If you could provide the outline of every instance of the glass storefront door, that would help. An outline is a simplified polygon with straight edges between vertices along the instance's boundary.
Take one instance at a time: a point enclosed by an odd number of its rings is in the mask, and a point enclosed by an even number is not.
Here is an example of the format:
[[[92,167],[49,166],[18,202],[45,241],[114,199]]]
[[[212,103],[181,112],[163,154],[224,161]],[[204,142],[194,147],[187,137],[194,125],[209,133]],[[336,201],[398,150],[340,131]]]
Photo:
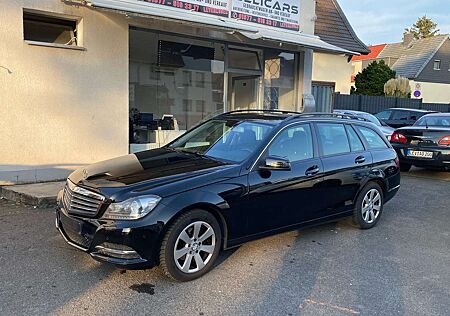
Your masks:
[[[229,73],[231,84],[231,89],[229,90],[231,94],[230,105],[230,110],[235,110],[258,109],[259,107],[259,96],[261,76],[255,75],[249,76],[238,74],[233,73]]]
[[[261,109],[262,76],[263,73],[261,60],[262,60],[262,50],[247,50],[239,48],[227,47],[226,53],[227,63],[228,86],[227,97],[227,111],[251,109]]]

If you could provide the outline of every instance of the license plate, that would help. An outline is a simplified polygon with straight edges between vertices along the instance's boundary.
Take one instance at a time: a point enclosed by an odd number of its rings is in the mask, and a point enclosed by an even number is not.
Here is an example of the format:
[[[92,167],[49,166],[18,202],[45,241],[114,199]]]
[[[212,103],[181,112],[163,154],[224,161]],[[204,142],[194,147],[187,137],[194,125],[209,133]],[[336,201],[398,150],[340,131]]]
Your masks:
[[[407,156],[412,157],[421,158],[432,159],[433,157],[433,152],[423,151],[411,150],[411,149],[407,151]]]

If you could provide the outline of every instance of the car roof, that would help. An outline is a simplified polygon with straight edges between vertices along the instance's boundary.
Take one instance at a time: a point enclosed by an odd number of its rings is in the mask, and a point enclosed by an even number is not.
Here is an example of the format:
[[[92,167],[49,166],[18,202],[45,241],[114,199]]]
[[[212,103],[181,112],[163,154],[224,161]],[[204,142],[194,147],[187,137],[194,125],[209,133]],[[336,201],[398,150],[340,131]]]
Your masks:
[[[433,112],[424,116],[425,117],[432,117],[436,116],[440,117],[443,116],[448,117],[446,116],[450,117],[450,113],[445,113]]]
[[[403,108],[390,108],[385,110],[395,110],[406,111],[410,111],[426,113],[436,113],[437,111],[428,110],[422,109]]]
[[[368,112],[353,110],[347,110],[337,109],[332,112],[341,113],[349,113],[359,115],[369,115],[373,116],[374,115]]]
[[[304,122],[314,120],[314,121],[335,122],[346,123],[353,122],[372,123],[368,120],[357,116],[339,113],[318,112],[308,113],[286,112],[275,110],[238,110],[217,115],[216,118],[224,119],[248,121],[250,120],[255,121],[259,121],[272,124],[273,125],[279,125],[285,123],[290,123],[298,121]]]

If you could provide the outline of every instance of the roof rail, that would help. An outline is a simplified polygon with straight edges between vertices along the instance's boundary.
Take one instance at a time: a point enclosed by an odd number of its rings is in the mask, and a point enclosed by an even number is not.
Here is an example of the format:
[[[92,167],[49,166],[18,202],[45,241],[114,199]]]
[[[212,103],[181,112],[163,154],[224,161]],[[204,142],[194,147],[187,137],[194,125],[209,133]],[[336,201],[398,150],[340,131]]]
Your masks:
[[[302,113],[293,111],[288,111],[273,109],[272,110],[266,109],[243,109],[241,110],[235,110],[227,112],[221,113],[225,115],[229,114],[248,113],[259,113],[257,112],[264,113],[285,114],[290,114],[299,115]]]
[[[304,113],[289,117],[285,120],[291,120],[297,118],[319,117],[323,117],[336,118],[345,119],[358,120],[363,121],[370,122],[369,120],[362,117],[354,116],[356,115],[345,114],[335,113],[317,112],[314,112],[310,113]]]

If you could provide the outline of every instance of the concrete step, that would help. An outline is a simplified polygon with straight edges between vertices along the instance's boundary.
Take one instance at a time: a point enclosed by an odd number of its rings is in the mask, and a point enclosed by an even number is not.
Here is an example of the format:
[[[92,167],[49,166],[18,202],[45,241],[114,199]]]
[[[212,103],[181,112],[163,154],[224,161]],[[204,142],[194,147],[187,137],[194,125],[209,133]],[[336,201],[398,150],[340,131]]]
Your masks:
[[[41,208],[50,208],[56,206],[56,198],[58,193],[63,187],[66,182],[62,181],[60,182],[55,182],[39,183],[19,185],[6,186],[0,187],[0,196],[6,199],[13,201],[35,206]]]

